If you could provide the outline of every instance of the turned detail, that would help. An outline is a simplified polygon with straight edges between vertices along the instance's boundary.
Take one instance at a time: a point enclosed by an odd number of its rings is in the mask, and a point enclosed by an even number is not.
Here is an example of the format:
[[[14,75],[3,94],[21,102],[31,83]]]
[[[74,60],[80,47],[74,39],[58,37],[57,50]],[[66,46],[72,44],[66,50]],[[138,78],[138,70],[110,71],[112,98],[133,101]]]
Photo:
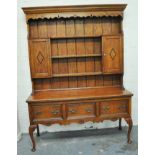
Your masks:
[[[37,125],[30,125],[29,129],[29,133],[32,143],[32,147],[31,151],[33,152],[36,151],[36,146],[34,138],[33,133],[37,127]]]
[[[132,143],[131,138],[131,132],[133,124],[131,117],[127,118],[125,118],[126,123],[127,121],[128,127],[129,125],[127,138],[128,140],[127,141],[130,145]]]

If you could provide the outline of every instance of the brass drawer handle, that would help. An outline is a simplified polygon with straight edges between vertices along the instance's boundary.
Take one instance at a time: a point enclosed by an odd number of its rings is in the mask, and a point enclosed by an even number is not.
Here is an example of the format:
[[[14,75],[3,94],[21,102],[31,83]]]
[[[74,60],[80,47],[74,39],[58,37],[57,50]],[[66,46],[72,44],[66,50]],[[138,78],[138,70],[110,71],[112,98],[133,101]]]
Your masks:
[[[109,111],[110,109],[110,107],[108,106],[106,106],[104,107],[103,108],[104,111]]]
[[[126,105],[122,105],[117,108],[120,110],[122,110],[127,108],[127,106]]]
[[[69,110],[70,113],[76,113],[77,111],[73,109]]]
[[[59,105],[52,105],[52,108],[59,108],[61,106]]]
[[[93,109],[86,109],[86,112],[90,113],[93,112]]]
[[[40,111],[36,112],[35,111],[35,115],[41,115],[43,113]]]
[[[50,112],[55,115],[59,114],[61,112],[58,110]]]

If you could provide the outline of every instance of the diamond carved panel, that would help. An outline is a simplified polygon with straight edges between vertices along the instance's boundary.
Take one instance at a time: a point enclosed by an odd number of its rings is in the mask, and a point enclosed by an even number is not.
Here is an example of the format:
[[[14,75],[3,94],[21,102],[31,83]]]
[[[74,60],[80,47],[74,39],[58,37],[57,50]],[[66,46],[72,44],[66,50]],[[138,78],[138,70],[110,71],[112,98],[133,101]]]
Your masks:
[[[114,49],[112,48],[110,52],[110,55],[112,59],[114,59],[116,55],[116,53]]]
[[[40,51],[39,52],[37,56],[37,59],[40,64],[43,62],[44,58],[44,57]]]

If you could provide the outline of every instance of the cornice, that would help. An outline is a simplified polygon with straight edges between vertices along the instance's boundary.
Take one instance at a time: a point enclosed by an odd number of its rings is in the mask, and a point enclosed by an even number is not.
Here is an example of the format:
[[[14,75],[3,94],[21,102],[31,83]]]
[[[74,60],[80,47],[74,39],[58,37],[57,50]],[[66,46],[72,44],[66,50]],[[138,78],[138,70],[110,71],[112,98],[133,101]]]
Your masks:
[[[69,18],[74,17],[72,18],[81,17],[94,17],[109,16],[114,17],[119,16],[123,17],[123,12],[127,5],[128,4],[108,4],[104,5],[103,4],[99,5],[85,5],[67,6],[59,6],[35,7],[26,7],[22,8],[26,16],[27,21],[31,19],[38,19],[63,18]]]

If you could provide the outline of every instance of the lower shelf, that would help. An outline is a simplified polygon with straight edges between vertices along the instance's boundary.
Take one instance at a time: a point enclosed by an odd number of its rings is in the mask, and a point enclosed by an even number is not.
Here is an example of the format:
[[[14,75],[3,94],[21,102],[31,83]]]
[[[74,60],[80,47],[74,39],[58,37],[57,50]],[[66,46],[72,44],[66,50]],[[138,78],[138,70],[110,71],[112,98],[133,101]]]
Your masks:
[[[56,77],[67,77],[80,76],[86,76],[97,75],[101,75],[104,73],[100,72],[91,72],[85,73],[87,72],[83,73],[77,73],[63,74],[54,74],[51,76]]]

